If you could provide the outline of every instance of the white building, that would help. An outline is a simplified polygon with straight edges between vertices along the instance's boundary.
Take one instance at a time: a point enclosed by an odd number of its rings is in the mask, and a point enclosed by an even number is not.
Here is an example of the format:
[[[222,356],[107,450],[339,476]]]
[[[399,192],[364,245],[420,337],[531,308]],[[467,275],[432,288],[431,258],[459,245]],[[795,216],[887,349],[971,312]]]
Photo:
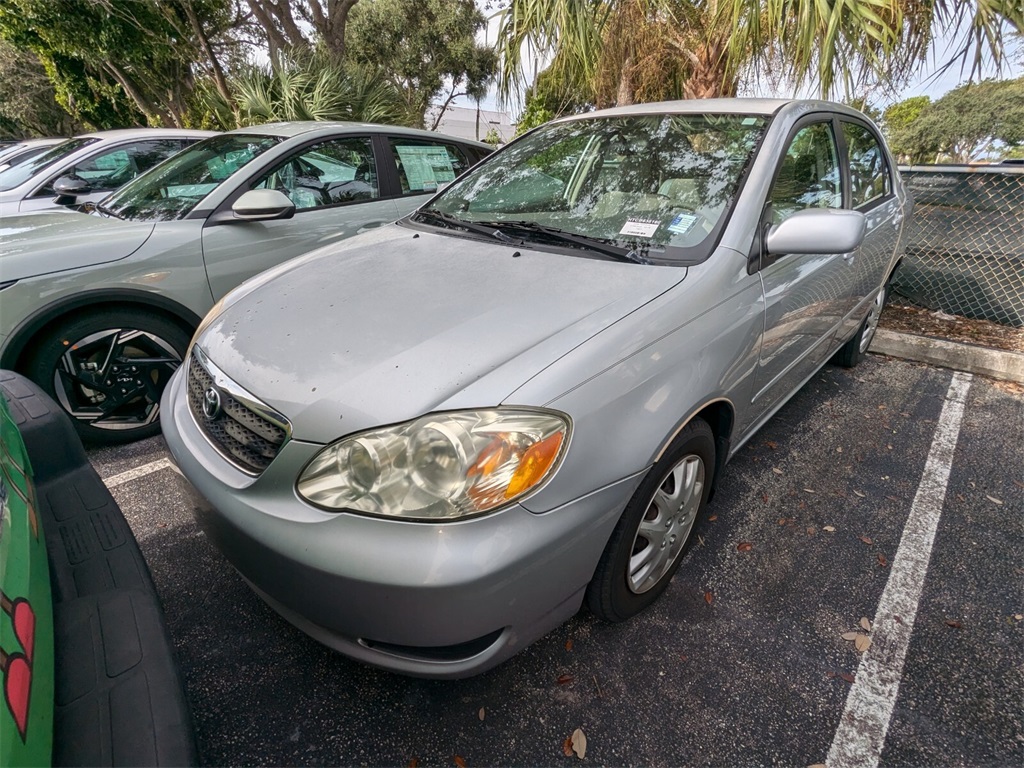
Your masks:
[[[445,133],[456,137],[483,141],[491,129],[496,130],[503,143],[510,141],[514,136],[516,127],[512,122],[509,114],[505,112],[467,107],[448,106],[437,128],[439,132]],[[428,110],[426,122],[428,126],[433,123],[439,107],[435,106]]]

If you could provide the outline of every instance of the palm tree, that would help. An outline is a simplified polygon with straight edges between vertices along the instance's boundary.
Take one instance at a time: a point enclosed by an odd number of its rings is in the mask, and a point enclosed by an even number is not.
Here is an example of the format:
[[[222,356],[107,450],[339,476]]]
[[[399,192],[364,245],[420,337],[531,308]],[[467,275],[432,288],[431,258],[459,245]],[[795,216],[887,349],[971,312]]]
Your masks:
[[[788,78],[798,85],[813,81],[825,98],[834,94],[841,83],[846,89],[871,78],[903,82],[928,52],[937,30],[954,31],[965,44],[951,61],[971,62],[973,76],[988,57],[998,64],[1004,59],[1004,35],[1008,26],[1019,32],[1024,24],[1024,10],[1018,0],[976,0],[968,4],[951,0],[646,0],[513,0],[503,14],[498,40],[501,59],[499,90],[505,100],[522,85],[523,55],[551,57],[550,75],[573,90],[588,93],[597,106],[670,98],[734,95],[742,73],[763,72]]]

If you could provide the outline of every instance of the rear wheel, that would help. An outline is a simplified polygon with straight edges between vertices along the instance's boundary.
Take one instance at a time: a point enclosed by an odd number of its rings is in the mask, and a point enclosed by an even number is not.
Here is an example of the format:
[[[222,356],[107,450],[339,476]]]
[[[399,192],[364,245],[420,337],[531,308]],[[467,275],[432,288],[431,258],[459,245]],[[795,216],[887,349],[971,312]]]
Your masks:
[[[597,616],[611,622],[624,621],[650,605],[665,589],[678,568],[697,519],[707,502],[715,465],[715,445],[713,432],[705,421],[696,419],[685,426],[663,457],[652,468],[627,505],[606,547],[587,591],[587,604]]]
[[[884,284],[881,288],[873,301],[867,317],[856,334],[839,349],[834,358],[835,362],[842,367],[853,368],[863,359],[873,340],[879,324],[881,314],[887,301],[889,289],[888,284]]]
[[[51,395],[71,417],[79,434],[85,441],[102,444],[124,443],[159,433],[159,399],[170,377],[181,363],[190,340],[188,332],[170,319],[151,312],[115,309],[70,319],[38,339],[25,373]]]

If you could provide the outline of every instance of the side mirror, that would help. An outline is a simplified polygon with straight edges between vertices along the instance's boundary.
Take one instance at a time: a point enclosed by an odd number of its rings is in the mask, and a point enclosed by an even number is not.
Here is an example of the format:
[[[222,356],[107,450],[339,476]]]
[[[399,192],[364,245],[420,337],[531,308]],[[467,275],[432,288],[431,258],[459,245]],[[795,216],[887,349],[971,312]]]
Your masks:
[[[76,204],[78,195],[85,195],[91,193],[92,189],[87,180],[78,177],[70,176],[62,176],[54,182],[53,187],[57,195],[54,199],[54,204],[65,206]]]
[[[256,189],[247,191],[238,198],[232,206],[235,219],[250,221],[259,221],[285,219],[291,218],[295,212],[295,205],[288,197],[278,190],[270,189]]]
[[[808,209],[799,211],[769,230],[765,243],[767,252],[772,255],[846,253],[855,250],[863,241],[866,231],[866,220],[863,214],[855,211],[836,209]]]

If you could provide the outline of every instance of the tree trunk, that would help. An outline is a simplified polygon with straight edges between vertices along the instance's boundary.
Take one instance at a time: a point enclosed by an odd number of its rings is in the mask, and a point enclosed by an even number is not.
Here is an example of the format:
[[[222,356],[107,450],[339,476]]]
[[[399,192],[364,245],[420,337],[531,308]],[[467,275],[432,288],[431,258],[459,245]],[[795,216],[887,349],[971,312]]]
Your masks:
[[[616,98],[616,106],[633,105],[635,96],[635,89],[632,70],[633,64],[633,57],[631,53],[624,62],[620,71],[619,81]]]
[[[309,6],[314,27],[322,39],[332,61],[339,62],[343,60],[346,52],[345,35],[348,19],[351,9],[359,0],[309,0]],[[322,2],[327,4],[325,9]]]
[[[139,109],[146,117],[148,121],[161,123],[165,127],[178,122],[171,117],[169,112],[155,104],[144,96],[129,76],[114,63],[109,61],[105,63],[105,67],[125,91],[128,96],[134,101]]]
[[[201,23],[192,6],[191,0],[182,0],[182,4],[191,26],[199,41],[200,45],[210,62],[213,78],[218,92],[231,109],[233,113],[236,127],[242,126],[239,109],[233,98],[224,72],[213,50],[208,37],[202,27]]]

